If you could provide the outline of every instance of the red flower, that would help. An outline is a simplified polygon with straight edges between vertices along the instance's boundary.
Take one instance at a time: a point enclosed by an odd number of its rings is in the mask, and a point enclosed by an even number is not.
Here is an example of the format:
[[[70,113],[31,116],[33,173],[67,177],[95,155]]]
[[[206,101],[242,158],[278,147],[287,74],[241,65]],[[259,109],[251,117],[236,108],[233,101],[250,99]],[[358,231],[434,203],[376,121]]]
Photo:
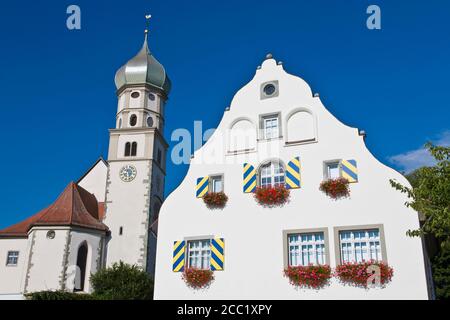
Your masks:
[[[214,280],[214,276],[213,271],[209,270],[192,268],[185,268],[185,269],[182,275],[183,280],[185,281],[188,286],[194,289],[199,289],[203,288],[208,287],[210,283]]]
[[[321,183],[319,189],[325,193],[330,197],[335,200],[342,197],[348,197],[350,194],[349,183],[347,179],[341,177],[339,178],[326,180]]]
[[[272,187],[257,187],[254,195],[257,202],[262,205],[269,207],[280,206],[286,203],[289,199],[290,194],[289,190],[284,187],[284,185],[279,185]]]
[[[390,282],[393,276],[393,268],[382,262],[372,260],[370,261],[366,261],[359,263],[345,263],[336,267],[334,275],[339,278],[341,282],[359,287],[368,288],[372,283],[376,282],[377,273],[372,271],[379,267],[379,282],[382,287],[389,282]]]
[[[211,192],[206,194],[203,198],[203,200],[206,205],[209,209],[219,209],[224,208],[228,200],[228,199],[227,195],[223,192]]]
[[[324,287],[328,283],[331,276],[331,270],[330,266],[326,265],[320,265],[316,266],[311,265],[307,266],[290,266],[284,270],[284,276],[289,278],[291,284],[296,286],[317,289]]]

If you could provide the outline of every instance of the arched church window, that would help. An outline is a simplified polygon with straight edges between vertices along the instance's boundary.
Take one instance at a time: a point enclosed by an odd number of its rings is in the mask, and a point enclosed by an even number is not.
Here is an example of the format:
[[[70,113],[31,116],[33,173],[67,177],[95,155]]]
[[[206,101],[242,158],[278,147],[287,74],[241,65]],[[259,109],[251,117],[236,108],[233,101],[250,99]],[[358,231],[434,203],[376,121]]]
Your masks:
[[[125,145],[125,149],[124,156],[130,156],[131,154],[131,146],[130,142],[127,142]]]
[[[80,246],[77,253],[77,274],[75,284],[75,291],[84,291],[84,287],[85,283],[87,258],[88,250],[87,243],[83,242]]]
[[[261,166],[259,170],[259,185],[262,187],[272,187],[277,186],[284,185],[285,179],[285,172],[284,167],[282,163],[278,161],[271,161]]]
[[[148,116],[147,119],[147,125],[148,127],[152,127],[153,125],[153,118],[150,116]]]
[[[137,123],[137,117],[134,113],[133,115],[131,115],[129,123],[130,123],[130,126],[135,126]]]
[[[131,147],[131,156],[136,156],[137,152],[137,142],[132,142]]]

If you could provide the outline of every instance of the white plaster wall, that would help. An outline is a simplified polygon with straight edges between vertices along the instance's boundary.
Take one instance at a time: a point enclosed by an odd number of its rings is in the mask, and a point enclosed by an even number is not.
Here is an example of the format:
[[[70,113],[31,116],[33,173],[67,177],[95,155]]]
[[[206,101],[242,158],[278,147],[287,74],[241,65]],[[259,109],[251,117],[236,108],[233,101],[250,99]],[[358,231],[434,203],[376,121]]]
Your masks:
[[[23,292],[24,281],[24,277],[28,263],[29,243],[27,238],[4,238],[0,240],[0,299],[10,299],[5,295],[18,294]],[[19,251],[18,266],[7,266],[6,263],[8,251]]]
[[[147,226],[145,222],[148,218],[148,210],[147,203],[150,193],[150,161],[146,160],[130,160],[128,161],[114,161],[109,163],[109,182],[107,194],[107,205],[105,223],[109,228],[111,232],[111,238],[108,242],[107,247],[107,264],[109,267],[113,263],[121,260],[127,263],[144,265],[147,260],[141,261],[144,257],[143,252],[146,241],[144,237],[147,233]],[[135,179],[129,182],[122,181],[119,176],[119,170],[126,164],[130,164],[136,167],[137,173]],[[119,236],[119,228],[123,226],[123,234]]]
[[[403,205],[406,197],[389,186],[389,179],[394,178],[405,185],[408,181],[397,172],[379,162],[367,149],[357,129],[344,125],[325,109],[318,97],[313,97],[309,86],[300,78],[287,74],[272,58],[265,61],[252,80],[235,95],[229,111],[225,113],[216,133],[202,148],[197,151],[183,182],[165,201],[160,212],[157,251],[155,299],[427,299],[427,292],[421,242],[419,238],[409,238],[405,234],[408,229],[416,229],[419,225],[417,214]],[[321,290],[296,290],[283,275],[283,230],[315,228],[328,228],[329,238],[330,266],[336,267],[333,230],[337,226],[353,226],[383,223],[387,250],[387,260],[395,272],[392,282],[385,288],[368,290],[343,286],[334,280],[330,286]],[[289,113],[298,108],[305,108],[311,111],[317,119],[318,143],[285,146],[284,138],[269,142],[259,140],[257,152],[226,156],[221,137],[221,130],[228,128],[235,119],[246,116],[257,123],[260,114],[281,112],[282,124]],[[295,156],[300,156],[302,181],[302,189],[291,190],[291,202],[280,208],[268,209],[258,205],[251,194],[243,194],[242,189],[242,163],[248,162],[256,166],[268,158],[279,158],[286,163]],[[215,272],[215,280],[209,289],[198,291],[190,290],[181,279],[181,273],[172,273],[172,259],[173,241],[187,237],[212,235],[225,238],[225,270]],[[338,159],[357,159],[359,182],[351,185],[351,198],[332,201],[317,189],[323,178],[323,160]],[[207,209],[201,199],[195,197],[196,178],[219,172],[224,173],[224,188],[230,200],[223,211],[212,211]],[[279,80],[279,97],[260,100],[260,84],[272,80]],[[211,159],[218,160],[214,163],[205,163]]]
[[[75,273],[77,261],[78,250],[82,243],[86,241],[88,248],[88,252],[86,266],[86,275],[84,285],[84,292],[91,292],[92,288],[89,280],[90,274],[95,274],[98,270],[98,265],[101,265],[101,256],[103,243],[102,242],[102,234],[94,231],[80,229],[76,229],[71,232],[71,241],[69,247],[68,263],[66,287],[69,289],[73,290],[76,278]]]
[[[60,281],[63,274],[63,268],[64,254],[69,234],[69,229],[65,227],[57,228],[51,228],[55,233],[54,239],[48,239],[46,236],[50,228],[41,228],[34,227],[29,234],[29,238],[32,242],[34,238],[34,243],[31,249],[31,257],[30,261],[31,265],[29,269],[28,278],[28,284],[25,289],[28,292],[47,290],[61,290],[61,285]]]
[[[92,168],[90,172],[81,179],[77,184],[91,193],[94,194],[98,202],[104,202],[105,200],[106,181],[107,175],[107,165],[102,161],[98,161],[98,163]]]
[[[131,90],[129,94],[129,108],[142,108],[143,106],[143,100],[145,95],[145,91],[143,90]],[[138,98],[134,98],[130,95],[134,92],[139,92],[139,94],[140,94]]]

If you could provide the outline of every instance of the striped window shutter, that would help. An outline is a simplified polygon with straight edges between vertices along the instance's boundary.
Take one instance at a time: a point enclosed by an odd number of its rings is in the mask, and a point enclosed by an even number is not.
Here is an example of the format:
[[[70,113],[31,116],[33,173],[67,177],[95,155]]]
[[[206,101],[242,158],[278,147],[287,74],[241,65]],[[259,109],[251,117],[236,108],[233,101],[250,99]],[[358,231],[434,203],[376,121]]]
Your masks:
[[[251,165],[247,163],[243,163],[243,192],[246,193],[250,193],[255,191],[256,187],[256,172],[255,168]]]
[[[173,258],[173,271],[176,272],[182,272],[184,271],[185,257],[185,251],[186,245],[185,241],[181,240],[182,241],[174,241]]]
[[[287,189],[294,189],[299,188],[301,187],[301,183],[300,170],[301,169],[300,162],[300,157],[296,157],[289,161],[286,168],[286,170],[285,185]]]
[[[224,239],[222,238],[216,238],[211,240],[211,252],[210,267],[212,271],[222,271],[224,268]]]
[[[202,198],[208,191],[209,181],[209,177],[207,176],[205,177],[201,177],[197,179],[196,188],[196,197],[198,198]]]
[[[341,164],[342,176],[343,177],[347,179],[350,183],[358,182],[358,175],[357,164],[356,160],[342,160]]]

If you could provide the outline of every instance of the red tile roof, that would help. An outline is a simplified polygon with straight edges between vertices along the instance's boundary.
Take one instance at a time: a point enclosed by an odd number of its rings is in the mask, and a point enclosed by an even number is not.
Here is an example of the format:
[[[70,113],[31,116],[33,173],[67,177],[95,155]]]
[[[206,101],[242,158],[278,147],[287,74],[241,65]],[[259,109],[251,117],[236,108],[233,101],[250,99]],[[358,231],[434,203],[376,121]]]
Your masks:
[[[75,226],[104,231],[109,229],[99,220],[103,218],[103,205],[99,205],[95,196],[73,182],[71,182],[59,196],[53,204],[27,219],[21,222],[0,231],[0,237],[26,237],[30,228],[34,226]]]

